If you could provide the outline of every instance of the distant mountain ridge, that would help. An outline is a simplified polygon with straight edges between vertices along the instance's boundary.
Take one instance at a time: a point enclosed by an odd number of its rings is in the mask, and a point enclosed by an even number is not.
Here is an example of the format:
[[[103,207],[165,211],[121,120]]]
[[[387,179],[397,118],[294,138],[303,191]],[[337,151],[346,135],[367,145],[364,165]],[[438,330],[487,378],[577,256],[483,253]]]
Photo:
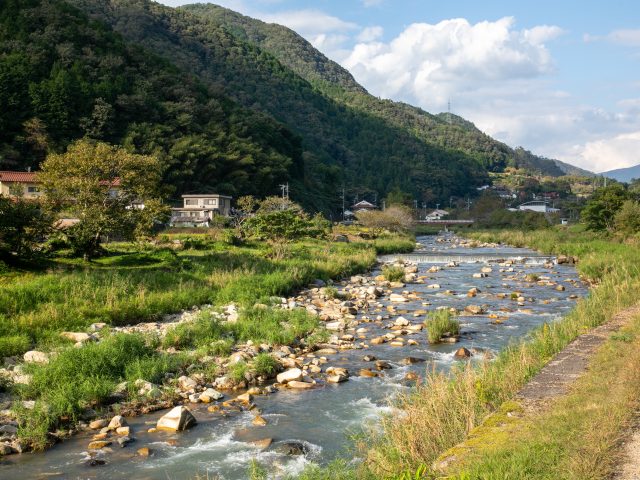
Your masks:
[[[612,170],[605,172],[598,174],[618,181],[628,183],[635,179],[640,179],[640,164],[635,166]]]

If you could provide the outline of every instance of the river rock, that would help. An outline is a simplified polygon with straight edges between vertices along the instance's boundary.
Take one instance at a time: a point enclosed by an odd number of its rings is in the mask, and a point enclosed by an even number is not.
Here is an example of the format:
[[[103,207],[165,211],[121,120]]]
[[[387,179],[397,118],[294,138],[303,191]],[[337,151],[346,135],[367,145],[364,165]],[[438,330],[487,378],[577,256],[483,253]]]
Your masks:
[[[410,321],[405,318],[401,316],[402,317],[399,317],[395,320],[394,325],[397,326],[404,327],[410,325]]]
[[[276,379],[278,383],[285,384],[292,381],[298,381],[302,379],[303,373],[299,368],[293,368],[288,370],[277,375]]]
[[[258,415],[253,419],[252,424],[258,426],[266,426],[267,424],[267,422],[262,416]]]
[[[565,287],[562,285],[557,285],[555,288],[556,291],[565,291]]]
[[[109,423],[106,419],[99,419],[93,421],[89,423],[89,428],[94,430],[98,430],[103,428],[107,426]]]
[[[92,336],[84,332],[61,332],[60,336],[67,339],[71,340],[77,343],[84,343],[90,340],[95,339]]]
[[[89,442],[88,449],[96,450],[104,448],[111,445],[112,443],[111,441],[105,440],[99,440],[95,441]]]
[[[191,413],[189,409],[183,406],[177,406],[159,419],[157,423],[157,429],[165,431],[173,431],[173,432],[186,430],[197,423],[196,419]]]
[[[374,372],[369,369],[360,369],[359,374],[360,376],[365,377],[377,377],[379,373],[375,372]]]
[[[266,449],[272,444],[273,440],[272,438],[267,438],[263,439],[256,440],[249,442],[249,443],[257,447],[262,450]]]
[[[340,373],[336,373],[338,374],[328,375],[325,380],[329,383],[333,383],[335,384],[344,382],[348,380],[348,375],[347,375]]]
[[[309,389],[314,387],[315,385],[311,383],[301,381],[297,381],[293,380],[295,381],[289,381],[287,384],[288,387],[295,389]]]
[[[1,443],[0,446],[0,456],[10,455],[12,452],[12,450],[9,444],[3,443]]]
[[[31,350],[33,351],[27,351],[23,356],[24,361],[28,363],[34,363],[45,364],[49,363],[49,358],[47,354],[43,352],[39,351]]]
[[[115,430],[118,428],[122,427],[127,426],[127,423],[123,416],[119,415],[117,415],[112,418],[107,426],[108,430]]]
[[[194,390],[197,386],[197,381],[189,377],[185,376],[182,376],[178,378],[178,385],[182,391],[186,392],[187,391]]]
[[[403,365],[411,365],[421,363],[426,361],[425,359],[417,357],[407,357],[403,359],[399,362]]]
[[[125,436],[118,438],[116,441],[121,448],[123,448],[134,441],[134,439],[128,436]]]
[[[292,441],[287,441],[279,444],[275,447],[275,451],[282,454],[290,456],[295,456],[306,455],[309,451],[306,445],[300,442]]]
[[[116,434],[124,436],[128,436],[130,433],[130,427],[128,426],[121,426],[123,427],[118,427],[116,430]]]
[[[465,307],[465,311],[474,315],[480,315],[486,312],[482,306],[474,305],[470,305]]]
[[[469,358],[473,355],[472,354],[469,350],[463,347],[461,347],[455,352],[454,357],[457,358]]]
[[[144,457],[148,457],[151,455],[152,451],[147,447],[142,447],[137,450],[137,454],[140,456]]]
[[[489,276],[485,273],[475,273],[471,276],[474,278],[485,278]]]
[[[392,302],[399,303],[404,303],[408,302],[408,299],[403,296],[404,295],[394,293],[389,296],[389,300]]]
[[[200,401],[204,403],[208,403],[222,399],[224,396],[223,394],[212,388],[207,388],[201,393],[199,397]]]
[[[377,360],[375,363],[376,368],[379,370],[383,370],[390,369],[392,368],[390,364],[386,361],[382,360]]]

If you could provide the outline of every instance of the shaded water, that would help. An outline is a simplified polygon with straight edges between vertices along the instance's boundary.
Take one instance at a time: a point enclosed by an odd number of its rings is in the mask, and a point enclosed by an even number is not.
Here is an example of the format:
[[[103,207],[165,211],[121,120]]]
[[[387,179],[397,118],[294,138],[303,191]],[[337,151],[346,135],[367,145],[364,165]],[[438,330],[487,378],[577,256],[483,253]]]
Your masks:
[[[360,433],[364,424],[375,421],[380,413],[388,410],[389,401],[397,391],[411,388],[403,379],[410,370],[423,375],[428,369],[448,370],[454,362],[453,353],[462,346],[496,352],[512,341],[522,338],[534,327],[567,313],[575,305],[570,295],[583,296],[588,291],[580,284],[566,281],[578,279],[573,266],[557,265],[551,271],[542,267],[546,258],[526,249],[504,248],[478,249],[452,248],[450,244],[436,243],[435,237],[421,237],[421,250],[405,257],[419,262],[419,275],[428,275],[427,283],[407,285],[406,289],[417,293],[422,300],[396,306],[409,321],[416,324],[424,321],[424,317],[414,318],[411,312],[420,309],[434,309],[439,306],[452,306],[461,310],[469,304],[488,305],[487,315],[461,316],[462,339],[458,344],[428,345],[424,331],[408,336],[419,342],[416,346],[392,347],[387,344],[373,345],[367,349],[346,351],[327,356],[330,365],[347,367],[353,376],[345,383],[337,385],[328,384],[306,391],[283,390],[267,397],[256,397],[255,402],[268,422],[267,427],[252,426],[252,413],[245,412],[225,417],[207,412],[205,405],[190,407],[198,420],[197,426],[181,434],[158,433],[148,434],[145,430],[165,412],[161,412],[129,420],[136,442],[125,448],[106,449],[98,454],[107,464],[96,467],[86,466],[88,435],[79,435],[42,454],[12,455],[0,465],[0,479],[51,478],[78,479],[195,479],[197,474],[211,478],[245,479],[250,460],[256,459],[277,477],[298,472],[309,462],[324,463],[339,456],[350,458],[350,435]],[[362,358],[365,354],[389,361],[394,368],[386,371],[384,377],[373,378],[357,377],[358,369],[373,366]],[[302,442],[309,452],[304,456],[288,457],[276,452],[278,443],[293,440]],[[523,283],[524,274],[535,273],[561,283],[567,290],[560,292],[548,286]],[[494,294],[521,290],[525,297],[535,300],[520,308],[508,298],[499,300]],[[526,263],[513,265],[515,272],[500,273],[492,260],[527,257]],[[460,266],[426,274],[431,264],[446,263],[453,259],[460,262]],[[390,331],[372,323],[364,323],[368,339]],[[272,437],[274,443],[268,450],[262,451],[246,442]],[[409,366],[400,365],[400,361],[408,356],[421,357],[428,362]],[[494,268],[487,278],[472,278],[487,262]],[[155,452],[149,459],[136,456],[136,449],[147,445]],[[482,291],[476,298],[466,298],[466,291],[475,286]],[[493,313],[508,318],[501,324],[494,324],[488,316]],[[439,283],[441,288],[436,290],[426,288],[429,283]],[[456,295],[444,295],[445,290],[455,291]],[[518,272],[518,279],[508,279]]]

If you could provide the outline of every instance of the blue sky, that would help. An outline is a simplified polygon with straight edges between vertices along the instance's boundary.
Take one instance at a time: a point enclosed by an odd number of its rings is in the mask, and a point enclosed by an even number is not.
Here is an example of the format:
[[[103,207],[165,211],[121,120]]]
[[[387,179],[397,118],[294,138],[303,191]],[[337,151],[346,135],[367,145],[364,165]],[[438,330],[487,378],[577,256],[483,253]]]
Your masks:
[[[408,102],[435,113],[446,110],[450,100],[452,111],[474,122],[483,131],[513,146],[522,146],[539,154],[566,161],[596,171],[604,171],[640,163],[640,3],[629,0],[541,0],[535,1],[407,0],[221,0],[213,2],[265,21],[283,24],[298,32],[329,57],[350,70],[357,80],[374,95]],[[165,5],[177,6],[194,1],[162,0]]]

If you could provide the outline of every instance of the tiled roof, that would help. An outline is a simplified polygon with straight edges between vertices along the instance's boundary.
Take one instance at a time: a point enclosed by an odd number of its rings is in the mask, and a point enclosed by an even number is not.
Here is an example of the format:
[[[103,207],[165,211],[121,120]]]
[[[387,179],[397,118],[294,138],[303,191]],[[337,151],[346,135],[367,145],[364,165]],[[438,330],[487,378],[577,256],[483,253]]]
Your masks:
[[[35,183],[37,183],[36,172],[5,171],[0,171],[0,181],[5,182]]]

